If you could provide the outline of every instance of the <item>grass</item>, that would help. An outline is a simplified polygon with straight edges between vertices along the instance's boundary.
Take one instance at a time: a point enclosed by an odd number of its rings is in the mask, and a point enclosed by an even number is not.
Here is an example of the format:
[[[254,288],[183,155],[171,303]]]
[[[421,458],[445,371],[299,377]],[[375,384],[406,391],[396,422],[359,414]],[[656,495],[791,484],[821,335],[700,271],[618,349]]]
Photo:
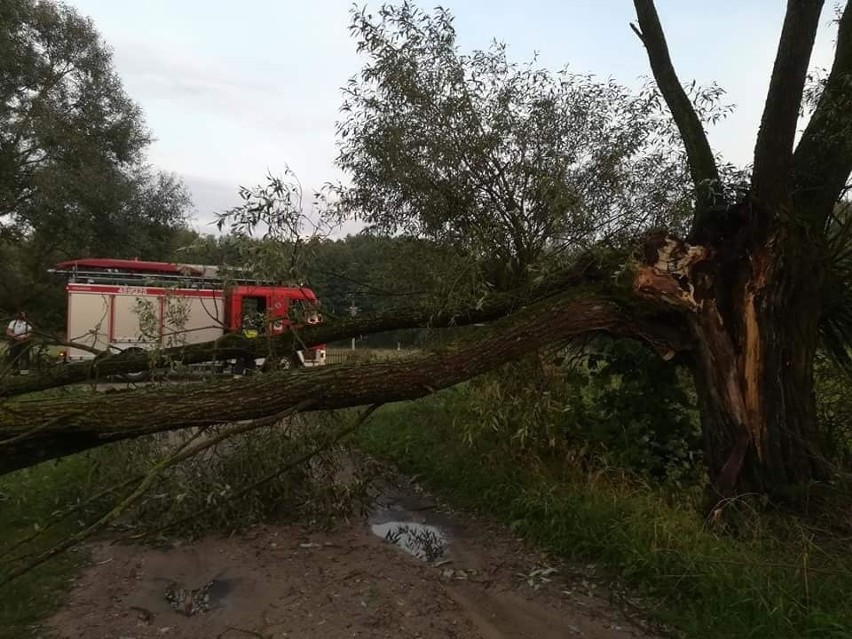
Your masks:
[[[457,505],[494,514],[524,538],[566,559],[591,561],[620,578],[649,603],[651,616],[688,637],[793,637],[836,638],[852,636],[852,563],[846,543],[840,549],[814,543],[807,528],[788,519],[782,527],[756,512],[744,534],[721,534],[709,529],[698,512],[699,491],[658,489],[614,471],[574,472],[563,463],[544,462],[486,440],[467,446],[454,419],[464,419],[465,391],[447,391],[421,401],[386,407],[379,411],[359,436],[359,446],[378,457],[396,462],[402,471],[417,476]]]
[[[2,477],[0,483],[0,553],[5,553],[14,543],[30,534],[47,519],[52,512],[72,504],[84,493],[90,481],[91,461],[87,455],[77,455],[57,462],[49,462]],[[0,638],[15,639],[34,635],[33,627],[58,607],[74,576],[85,559],[78,551],[61,555],[8,585],[0,588]],[[72,518],[47,533],[35,550],[45,549],[66,535],[76,530],[77,522]]]

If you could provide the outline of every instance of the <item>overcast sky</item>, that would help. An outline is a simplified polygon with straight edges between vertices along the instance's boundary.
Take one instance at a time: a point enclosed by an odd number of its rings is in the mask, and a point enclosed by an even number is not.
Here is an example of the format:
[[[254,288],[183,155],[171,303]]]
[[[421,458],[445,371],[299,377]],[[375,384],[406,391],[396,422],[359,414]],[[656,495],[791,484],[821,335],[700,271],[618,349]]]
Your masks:
[[[181,175],[193,193],[199,230],[218,212],[236,203],[238,186],[261,183],[267,170],[275,172],[288,163],[309,190],[341,176],[334,166],[335,149],[334,126],[341,100],[340,87],[360,68],[348,27],[351,1],[335,0],[69,0],[82,14],[90,16],[114,52],[115,64],[128,93],[141,105],[156,139],[149,156],[155,166]],[[658,8],[681,81],[722,85],[737,108],[733,115],[710,131],[711,144],[731,161],[744,165],[750,158],[786,3],[782,0],[658,0]],[[448,0],[442,4],[455,15],[460,44],[465,49],[485,48],[493,37],[508,43],[511,58],[522,62],[538,52],[542,64],[555,69],[567,64],[575,71],[612,77],[634,87],[650,72],[643,48],[628,26],[634,18],[631,0]],[[827,4],[811,66],[830,67],[834,35],[832,3]]]

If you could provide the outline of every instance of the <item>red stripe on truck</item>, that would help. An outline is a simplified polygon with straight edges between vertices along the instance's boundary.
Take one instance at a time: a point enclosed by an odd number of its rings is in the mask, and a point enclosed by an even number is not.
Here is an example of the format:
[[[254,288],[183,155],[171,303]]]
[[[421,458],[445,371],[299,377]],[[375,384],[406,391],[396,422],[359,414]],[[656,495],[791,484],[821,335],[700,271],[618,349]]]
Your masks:
[[[223,291],[211,289],[194,289],[134,286],[99,285],[84,284],[68,284],[66,290],[70,292],[117,295],[142,296],[163,296],[213,298],[219,298],[223,297]]]

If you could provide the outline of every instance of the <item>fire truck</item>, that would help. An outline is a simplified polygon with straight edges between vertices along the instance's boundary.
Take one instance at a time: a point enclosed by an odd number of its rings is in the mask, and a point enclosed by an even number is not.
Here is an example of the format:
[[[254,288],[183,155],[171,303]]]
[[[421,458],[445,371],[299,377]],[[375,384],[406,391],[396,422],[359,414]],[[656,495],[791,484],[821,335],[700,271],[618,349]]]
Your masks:
[[[138,351],[181,346],[214,340],[229,332],[238,332],[250,337],[281,334],[294,325],[312,324],[321,321],[318,299],[310,288],[282,286],[243,277],[238,269],[225,273],[213,266],[119,259],[88,258],[61,262],[51,271],[67,278],[67,341],[93,349],[69,348],[65,356],[69,361],[94,358],[94,351]],[[297,351],[297,359],[283,358],[279,365],[285,367],[295,365],[313,366],[326,364],[326,350],[324,344]],[[255,362],[262,367],[263,359]]]

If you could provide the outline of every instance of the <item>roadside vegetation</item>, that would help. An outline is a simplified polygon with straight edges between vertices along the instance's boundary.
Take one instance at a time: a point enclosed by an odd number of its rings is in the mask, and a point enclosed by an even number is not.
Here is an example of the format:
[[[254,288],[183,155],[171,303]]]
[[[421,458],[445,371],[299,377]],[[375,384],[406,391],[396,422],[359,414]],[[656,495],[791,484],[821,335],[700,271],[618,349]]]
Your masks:
[[[363,516],[370,503],[370,486],[380,467],[359,455],[353,455],[342,443],[357,423],[358,415],[354,414],[300,416],[231,438],[184,463],[157,473],[148,492],[94,541],[160,543],[189,539],[208,534],[235,535],[257,524],[300,523],[317,528],[333,528]],[[35,466],[0,478],[0,555],[7,568],[47,550],[82,531],[123,502],[122,488],[130,477],[145,478],[172,451],[218,434],[217,428],[174,436],[155,436],[109,446]],[[60,605],[78,570],[87,564],[86,547],[80,546],[60,554],[0,589],[0,637],[14,639],[35,635],[34,627]],[[77,389],[77,393],[92,393],[90,389]]]
[[[709,510],[693,401],[686,378],[672,386],[657,377],[670,367],[655,366],[652,355],[639,347],[603,345],[556,368],[535,357],[424,400],[382,408],[358,436],[358,446],[377,457],[396,463],[402,472],[414,476],[458,506],[495,516],[522,537],[566,560],[596,563],[618,585],[613,592],[635,592],[652,618],[679,636],[708,638],[737,637],[848,637],[852,626],[852,561],[847,540],[852,522],[844,485],[812,485],[810,513],[799,503],[787,512],[752,494],[715,502]],[[828,367],[822,369],[820,406],[838,424],[852,416],[852,395],[842,377]],[[838,461],[850,453],[848,432],[837,452]]]
[[[563,559],[596,564],[617,593],[631,593],[619,604],[640,609],[661,627],[683,637],[754,637],[846,637],[852,624],[852,565],[846,540],[852,521],[841,484],[811,486],[810,509],[790,503],[790,512],[752,494],[708,504],[694,394],[688,378],[639,345],[598,340],[561,351],[542,353],[424,400],[382,407],[350,438],[329,444],[356,424],[358,412],[306,416],[236,438],[160,475],[145,498],[105,531],[109,539],[155,542],[245,530],[255,524],[299,521],[326,528],[354,520],[370,507],[370,483],[382,467],[364,459],[363,452],[420,480],[456,506],[494,516],[525,539]],[[3,550],[48,525],[55,525],[28,553],[42,550],[83,528],[118,502],[108,491],[135,473],[146,474],[168,452],[197,433],[182,437],[156,436],[114,445],[21,471],[0,479]],[[20,636],[57,606],[86,555],[73,551],[57,557],[1,591],[0,625],[10,638]],[[820,364],[820,405],[824,435],[833,442],[834,462],[846,469],[852,453],[848,424],[852,422],[852,397],[845,379],[828,361]],[[358,362],[407,356],[405,349],[338,351]],[[72,515],[52,524],[55,513],[70,511]],[[309,464],[291,464],[310,455]]]
[[[91,464],[84,454],[52,463],[48,463],[0,478],[0,555],[5,556],[19,543],[38,531],[54,512],[79,502],[91,491]],[[30,626],[35,625],[61,604],[63,594],[71,587],[75,573],[86,560],[84,550],[65,554],[27,574],[14,583],[0,588],[0,637],[11,639],[32,636]],[[64,521],[41,539],[37,547],[25,547],[30,551],[36,551],[57,542],[76,531],[79,525],[75,519]]]

